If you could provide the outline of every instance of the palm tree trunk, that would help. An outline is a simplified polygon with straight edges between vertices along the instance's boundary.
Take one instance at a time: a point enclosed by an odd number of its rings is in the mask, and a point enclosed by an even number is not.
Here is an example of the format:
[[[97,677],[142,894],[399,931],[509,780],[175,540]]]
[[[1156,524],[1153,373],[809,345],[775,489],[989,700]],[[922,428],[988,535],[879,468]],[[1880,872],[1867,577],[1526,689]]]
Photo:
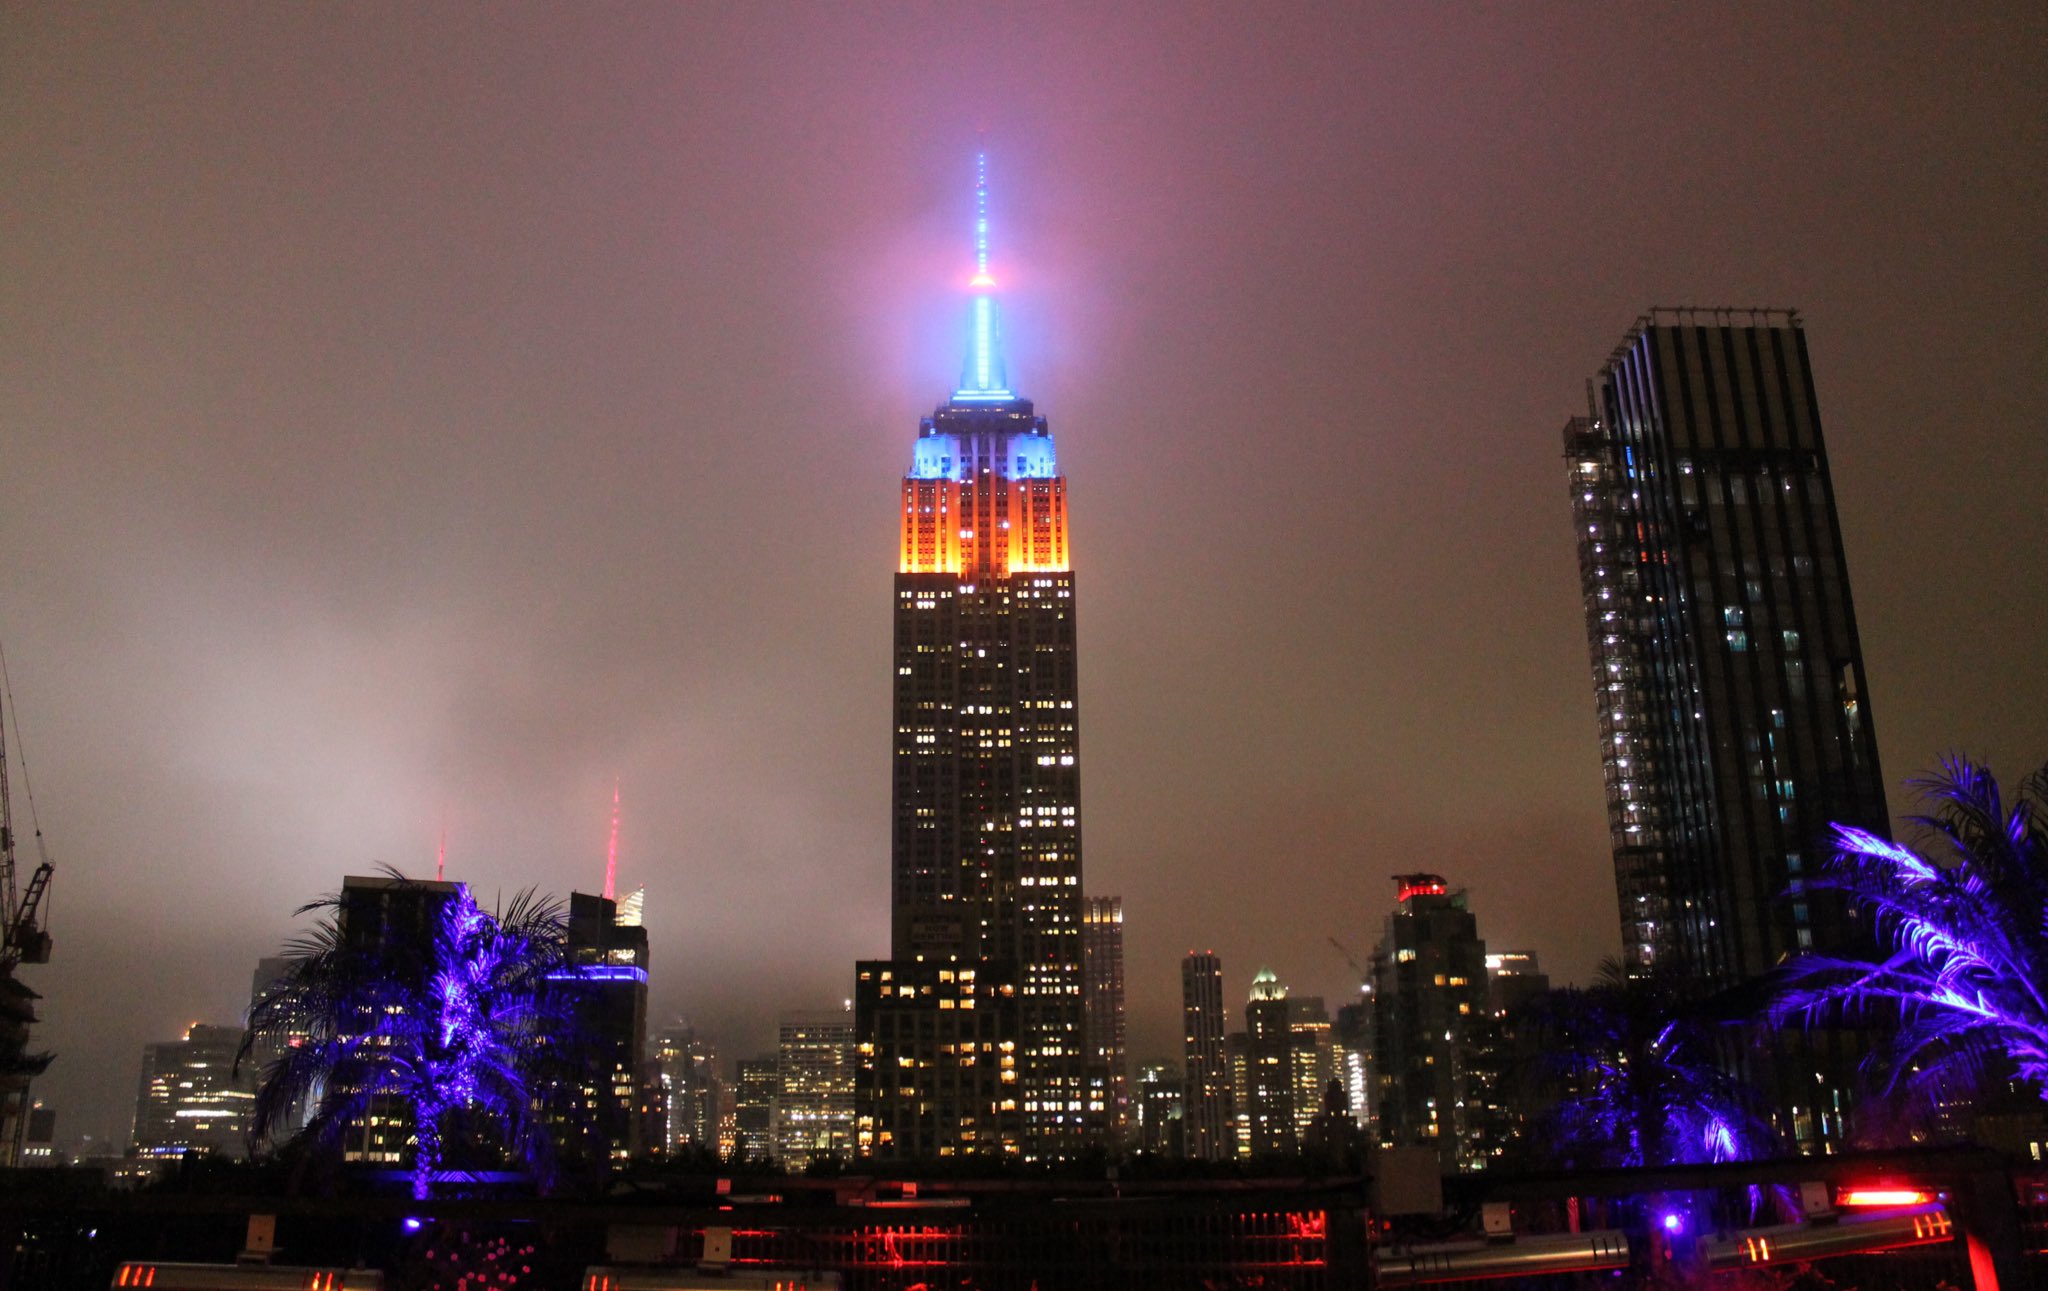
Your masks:
[[[439,1129],[434,1117],[423,1108],[415,1108],[417,1150],[413,1170],[413,1195],[416,1200],[424,1201],[430,1199],[433,1179],[438,1170],[441,1154],[441,1141]]]

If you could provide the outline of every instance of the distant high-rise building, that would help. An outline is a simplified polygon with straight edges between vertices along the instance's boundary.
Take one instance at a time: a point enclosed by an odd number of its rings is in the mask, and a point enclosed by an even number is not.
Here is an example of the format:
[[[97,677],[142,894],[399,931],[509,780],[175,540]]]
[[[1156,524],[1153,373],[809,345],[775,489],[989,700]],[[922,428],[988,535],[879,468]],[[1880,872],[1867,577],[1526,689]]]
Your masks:
[[[20,1163],[23,1167],[38,1168],[68,1164],[67,1160],[59,1156],[55,1143],[56,1110],[35,1099],[27,1110],[21,1143]]]
[[[1067,544],[1066,486],[1045,419],[1008,387],[999,335],[995,280],[990,271],[985,163],[978,201],[966,371],[950,398],[923,420],[899,500],[901,543],[895,597],[891,959],[857,965],[860,1147],[875,1158],[899,1160],[973,1154],[1055,1159],[1079,1150],[1091,1122],[1082,1024],[1081,855],[1074,576]]]
[[[1397,906],[1373,955],[1373,1061],[1379,1141],[1392,1146],[1435,1146],[1446,1169],[1483,1169],[1500,1147],[1488,1137],[1495,1125],[1484,1113],[1489,1095],[1481,1080],[1484,1064],[1477,1060],[1491,1039],[1485,948],[1463,891],[1452,892],[1442,877],[1432,874],[1398,875]]]
[[[1230,1065],[1226,1049],[1228,1025],[1224,1007],[1221,961],[1214,953],[1189,953],[1182,962],[1185,1082],[1183,1121],[1187,1156],[1205,1160],[1222,1160],[1237,1156],[1237,1140]]]
[[[1251,1127],[1251,1100],[1250,1043],[1248,1031],[1232,1031],[1225,1039],[1225,1059],[1229,1072],[1231,1117],[1229,1154],[1241,1158],[1252,1156],[1254,1143]]]
[[[253,1074],[245,1067],[238,1075],[234,1065],[244,1034],[240,1027],[193,1024],[182,1039],[144,1046],[133,1137],[138,1156],[159,1157],[209,1153],[234,1157],[247,1155],[255,1088]]]
[[[1635,977],[1667,964],[1673,978],[1713,987],[1752,981],[1798,950],[1852,950],[1864,937],[1842,900],[1809,886],[1829,852],[1829,825],[1838,822],[1888,834],[1889,820],[1852,597],[1805,335],[1794,311],[1657,309],[1638,319],[1591,384],[1589,415],[1568,421],[1564,436],[1596,693],[1626,968]],[[1841,1142],[1851,1041],[1781,1034],[1775,1062],[1730,1055],[1771,1089],[1784,1127],[1809,1151]]]
[[[561,1134],[572,1144],[576,1132],[593,1136],[569,1154],[623,1161],[644,1153],[640,1104],[645,1073],[648,937],[644,927],[620,923],[615,900],[576,891],[571,894],[567,936],[568,966],[554,974],[556,987],[566,994],[582,1040],[584,1068],[573,1089],[560,1091],[575,1110],[563,1109]]]
[[[1136,1146],[1141,1151],[1166,1156],[1185,1155],[1183,1100],[1185,1086],[1182,1071],[1171,1063],[1155,1062],[1143,1064],[1139,1070],[1134,1101],[1136,1128]]]
[[[774,1158],[774,1129],[776,1096],[779,1090],[779,1058],[774,1054],[743,1060],[738,1063],[734,1088],[733,1112],[734,1124],[733,1152],[747,1160],[766,1161]]]
[[[256,1037],[244,1066],[259,1086],[275,1062],[292,1046],[309,1038],[304,1032],[287,1036],[264,1032]],[[260,959],[252,977],[251,1008],[288,976],[295,961],[286,957],[265,957]],[[288,1140],[302,1127],[312,1110],[310,1100],[302,1099],[283,1114],[272,1127],[267,1137],[271,1144],[281,1144]]]
[[[1553,1095],[1543,1079],[1545,1037],[1532,1009],[1551,987],[1533,952],[1503,951],[1486,954],[1490,1019],[1484,1050],[1476,1061],[1490,1124],[1483,1132],[1488,1142],[1508,1150],[1522,1135],[1525,1127],[1544,1113]]]
[[[1291,1036],[1286,988],[1269,968],[1263,968],[1255,975],[1245,1010],[1243,1100],[1239,1109],[1252,1156],[1291,1152],[1297,1147],[1291,1075]]]
[[[1084,897],[1082,919],[1084,1033],[1088,1048],[1091,1086],[1101,1082],[1106,1090],[1107,1129],[1118,1139],[1127,1133],[1131,1113],[1126,1044],[1123,920],[1120,897]]]
[[[1371,1024],[1372,1006],[1369,981],[1359,1000],[1342,1006],[1337,1011],[1331,1029],[1333,1053],[1337,1077],[1343,1085],[1346,1105],[1358,1127],[1364,1129],[1373,1123],[1372,1097]]]
[[[1299,1151],[1305,1132],[1322,1107],[1324,1088],[1332,1073],[1329,1017],[1321,998],[1290,999],[1287,989],[1270,969],[1262,969],[1255,977],[1245,1011],[1246,1023],[1243,1042],[1244,1102],[1240,1115],[1250,1154],[1259,1156]]]
[[[854,1019],[849,1011],[787,1015],[780,1023],[776,1090],[773,1114],[775,1153],[785,1171],[800,1171],[817,1159],[849,1159],[854,1151],[856,1135],[854,1101],[856,1042]]]
[[[1323,998],[1315,996],[1289,996],[1288,1001],[1289,1053],[1289,1078],[1297,1141],[1306,1143],[1310,1126],[1325,1109],[1327,1084],[1340,1076],[1334,1053],[1332,1022]],[[1348,1098],[1341,1105],[1348,1114],[1349,1109]]]
[[[670,1156],[693,1146],[717,1153],[720,1116],[728,1102],[726,1083],[720,1075],[716,1047],[687,1023],[664,1030],[655,1043],[655,1058],[664,1095],[665,1126],[663,1149]]]
[[[638,1140],[643,1153],[650,1157],[668,1156],[668,1096],[659,1062],[650,1056],[641,1063],[635,1107]]]
[[[1534,1000],[1550,990],[1549,978],[1541,971],[1536,953],[1529,951],[1489,952],[1485,958],[1492,1011],[1497,1016],[1515,1013],[1525,1008]]]

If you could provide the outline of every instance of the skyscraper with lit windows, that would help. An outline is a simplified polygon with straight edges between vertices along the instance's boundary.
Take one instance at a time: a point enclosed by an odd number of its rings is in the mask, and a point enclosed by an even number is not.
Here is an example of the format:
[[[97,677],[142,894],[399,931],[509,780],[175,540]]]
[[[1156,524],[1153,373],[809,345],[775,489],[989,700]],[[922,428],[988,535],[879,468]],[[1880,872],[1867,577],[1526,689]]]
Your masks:
[[[1463,890],[1452,890],[1441,875],[1419,873],[1396,875],[1397,902],[1371,958],[1370,1024],[1374,1107],[1380,1142],[1388,1146],[1434,1146],[1446,1171],[1481,1169],[1499,1155],[1501,1124],[1487,1080],[1493,1035],[1488,993],[1487,949]]]
[[[777,1082],[773,1112],[774,1155],[783,1168],[794,1173],[822,1160],[847,1158],[853,1149],[855,1019],[847,1012],[785,1014],[779,1028]]]
[[[1066,488],[1045,419],[1007,383],[990,249],[985,158],[977,186],[974,272],[969,280],[967,361],[959,386],[921,425],[901,491],[899,564],[895,582],[891,959],[857,965],[856,1012],[860,1040],[859,1139],[862,1152],[889,1160],[992,1153],[1042,1160],[1076,1151],[1090,1122],[1082,1006],[1081,863],[1074,588],[1067,533]]]
[[[1185,1079],[1183,1116],[1186,1154],[1199,1160],[1223,1160],[1236,1156],[1236,1113],[1231,1066],[1226,1052],[1228,1025],[1225,1013],[1220,959],[1212,952],[1190,952],[1182,961]]]
[[[1589,411],[1564,429],[1628,972],[1641,977],[1664,965],[1675,979],[1725,987],[1752,981],[1801,949],[1846,951],[1864,935],[1836,894],[1809,886],[1829,851],[1832,822],[1888,833],[1888,816],[1857,629],[1805,333],[1794,310],[1657,308],[1638,319],[1589,386]],[[1852,1054],[1786,1031],[1774,1039],[1776,1061],[1731,1054],[1774,1093],[1784,1130],[1807,1150],[1841,1142]]]
[[[149,1158],[211,1153],[234,1157],[246,1156],[255,1102],[256,1076],[246,1065],[238,1069],[236,1059],[244,1034],[241,1028],[194,1023],[180,1040],[147,1045],[144,1049],[133,1136],[136,1153]]]
[[[1129,1129],[1132,1117],[1126,1047],[1123,917],[1120,897],[1084,897],[1082,918],[1084,982],[1083,1001],[1085,1034],[1090,1060],[1091,1105],[1098,1088],[1102,1094],[1102,1130],[1119,1142]]]

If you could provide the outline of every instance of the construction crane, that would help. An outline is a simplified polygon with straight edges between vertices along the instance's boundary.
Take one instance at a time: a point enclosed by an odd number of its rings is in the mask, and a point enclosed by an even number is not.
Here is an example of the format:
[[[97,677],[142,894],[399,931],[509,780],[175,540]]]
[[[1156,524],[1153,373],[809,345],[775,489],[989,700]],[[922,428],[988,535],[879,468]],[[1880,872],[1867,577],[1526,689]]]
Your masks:
[[[1333,935],[1327,938],[1328,943],[1344,958],[1357,976],[1362,989],[1369,989],[1369,975],[1352,952]]]
[[[6,724],[13,720],[17,747],[20,741],[10,681],[6,677],[4,651],[0,651],[0,742],[0,974],[11,970],[16,963],[48,963],[53,941],[42,923],[42,903],[55,870],[45,849],[39,822],[34,821],[33,793],[23,763],[23,787],[28,798],[39,862],[28,880],[25,891],[18,889],[16,839],[7,767]]]

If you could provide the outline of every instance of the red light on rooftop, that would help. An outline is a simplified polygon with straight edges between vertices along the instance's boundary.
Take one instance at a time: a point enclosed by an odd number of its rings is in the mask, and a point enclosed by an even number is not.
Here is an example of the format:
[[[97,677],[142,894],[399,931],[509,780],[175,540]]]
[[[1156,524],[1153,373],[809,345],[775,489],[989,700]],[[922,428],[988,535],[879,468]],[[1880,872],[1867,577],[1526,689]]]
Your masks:
[[[1448,885],[1440,875],[1426,873],[1393,875],[1398,885],[1397,902],[1404,903],[1413,897],[1420,895],[1442,896],[1448,894]]]

